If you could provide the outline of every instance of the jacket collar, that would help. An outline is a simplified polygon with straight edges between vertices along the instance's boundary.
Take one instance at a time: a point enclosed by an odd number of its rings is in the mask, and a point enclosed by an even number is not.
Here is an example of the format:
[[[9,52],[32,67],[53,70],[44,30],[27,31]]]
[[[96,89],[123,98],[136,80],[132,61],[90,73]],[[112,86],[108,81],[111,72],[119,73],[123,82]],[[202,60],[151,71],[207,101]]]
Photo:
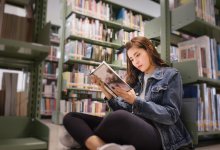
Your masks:
[[[159,80],[163,79],[164,75],[163,68],[161,67],[157,67],[154,71],[152,75],[151,74],[150,78],[156,78],[154,79]],[[143,81],[144,75],[144,73],[141,73],[141,75],[140,73],[138,77],[139,81]]]

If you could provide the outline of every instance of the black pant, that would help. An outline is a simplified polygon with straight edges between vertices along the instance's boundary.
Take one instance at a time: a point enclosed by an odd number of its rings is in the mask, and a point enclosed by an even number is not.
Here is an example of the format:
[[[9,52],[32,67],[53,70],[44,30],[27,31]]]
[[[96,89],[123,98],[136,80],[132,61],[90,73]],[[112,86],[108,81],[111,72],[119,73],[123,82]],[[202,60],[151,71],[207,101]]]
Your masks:
[[[161,150],[161,139],[158,130],[149,122],[129,112],[122,110],[117,111],[113,112],[103,118],[86,114],[74,112],[69,113],[64,117],[63,124],[72,137],[78,142],[82,145],[84,145],[87,138],[93,135],[97,135],[99,137],[107,143],[114,143],[132,145],[138,150]]]

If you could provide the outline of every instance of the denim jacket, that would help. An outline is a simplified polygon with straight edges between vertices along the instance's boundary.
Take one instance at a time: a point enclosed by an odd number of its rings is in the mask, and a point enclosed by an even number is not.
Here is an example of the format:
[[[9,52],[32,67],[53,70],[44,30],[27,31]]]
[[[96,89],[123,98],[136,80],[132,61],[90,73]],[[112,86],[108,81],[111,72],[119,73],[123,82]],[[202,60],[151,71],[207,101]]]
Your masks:
[[[182,85],[182,80],[179,72],[175,68],[165,67],[158,67],[148,79],[146,87],[145,98],[144,100],[139,97],[140,93],[141,93],[143,88],[144,74],[138,76],[139,81],[133,88],[137,96],[135,101],[132,105],[127,103],[120,97],[114,98],[108,101],[108,103],[112,110],[124,109],[133,113],[138,116],[148,120],[150,119],[158,130],[161,137],[163,150],[175,150],[187,144],[191,143],[191,138],[188,132],[180,119],[180,116],[182,101],[183,90]]]

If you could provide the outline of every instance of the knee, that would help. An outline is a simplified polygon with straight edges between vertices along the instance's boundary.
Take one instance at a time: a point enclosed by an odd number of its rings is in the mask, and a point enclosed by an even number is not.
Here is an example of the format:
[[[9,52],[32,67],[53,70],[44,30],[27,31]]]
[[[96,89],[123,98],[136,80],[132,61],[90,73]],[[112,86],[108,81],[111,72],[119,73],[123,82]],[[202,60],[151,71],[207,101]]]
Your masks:
[[[128,121],[128,117],[130,114],[131,113],[124,110],[118,110],[116,111],[115,111],[109,114],[106,118],[106,120],[108,120],[112,122],[119,123],[123,123],[123,124]]]
[[[70,112],[66,114],[63,118],[63,124],[65,127],[68,123],[69,125],[70,120],[74,119],[74,117],[78,115],[77,114],[76,112]]]

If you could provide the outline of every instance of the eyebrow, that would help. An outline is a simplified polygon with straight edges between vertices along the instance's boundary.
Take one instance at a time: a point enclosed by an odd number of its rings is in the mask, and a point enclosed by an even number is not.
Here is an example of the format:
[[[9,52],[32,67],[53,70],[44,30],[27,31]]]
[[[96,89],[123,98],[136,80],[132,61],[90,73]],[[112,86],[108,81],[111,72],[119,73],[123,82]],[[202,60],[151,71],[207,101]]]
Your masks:
[[[133,55],[133,56],[137,55],[135,54],[138,53],[138,51],[136,51]],[[129,57],[130,60],[132,57]]]

